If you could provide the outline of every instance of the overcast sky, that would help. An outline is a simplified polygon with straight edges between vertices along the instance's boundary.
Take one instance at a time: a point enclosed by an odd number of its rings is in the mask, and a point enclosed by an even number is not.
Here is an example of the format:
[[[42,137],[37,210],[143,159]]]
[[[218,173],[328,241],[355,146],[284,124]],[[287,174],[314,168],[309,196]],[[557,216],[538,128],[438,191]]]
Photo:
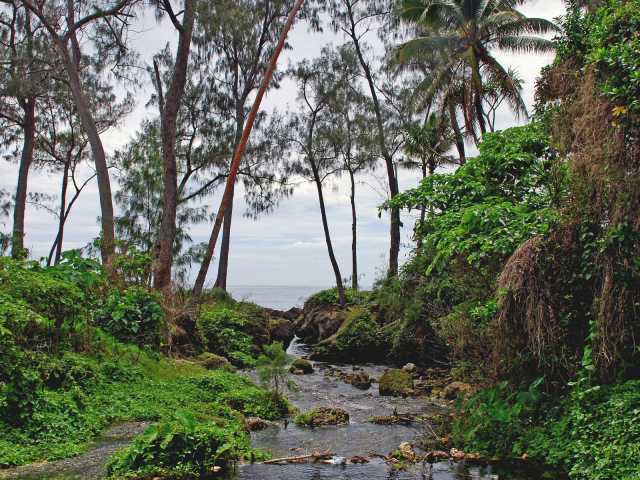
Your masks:
[[[236,188],[230,252],[228,285],[332,285],[335,281],[325,243],[315,186],[308,184],[301,187],[273,213],[255,220],[242,217],[246,207],[240,188]],[[364,275],[361,285],[371,285],[376,276],[376,271],[384,267],[389,247],[389,221],[387,216],[378,219],[377,206],[381,203],[380,198],[371,187],[362,183],[356,186],[358,225],[358,255],[359,271]],[[335,252],[344,278],[350,275],[351,261],[351,219],[348,178],[344,178],[338,182],[338,190],[325,189],[325,198],[329,225]],[[73,208],[65,228],[64,250],[83,247],[99,234],[99,203],[96,184],[92,183],[85,189]],[[279,64],[284,69],[288,63],[318,56],[322,46],[328,43],[336,45],[344,43],[342,36],[335,36],[326,27],[324,33],[309,33],[304,24],[298,24],[287,39],[294,49],[283,52]],[[47,255],[57,232],[57,220],[52,214],[27,206],[25,246],[32,249],[33,258]],[[533,89],[541,68],[554,59],[549,55],[510,56],[495,52],[498,59],[505,67],[515,67],[525,81],[523,98],[528,106],[533,105]],[[121,128],[103,134],[102,139],[108,154],[132,139],[142,119],[155,115],[155,111],[144,108],[149,96],[149,87],[138,94],[138,106]],[[145,31],[137,36],[136,44],[144,59],[148,60],[169,41],[174,48],[177,40],[173,27],[157,25],[151,16],[141,21]],[[261,107],[269,112],[275,107],[282,110],[295,104],[295,86],[284,80],[281,89],[269,92]],[[552,19],[564,13],[564,3],[560,0],[538,0],[520,9],[525,15]],[[29,192],[58,193],[61,176],[31,171],[29,179]],[[0,165],[0,186],[14,192],[19,166],[3,161]],[[415,187],[420,179],[418,173],[401,171],[399,176],[400,190]],[[410,238],[413,220],[404,214],[403,242],[405,246],[400,259],[405,258],[411,247]],[[195,242],[208,241],[211,224],[192,226],[190,233]],[[506,110],[500,114],[495,126],[501,129],[517,125]],[[212,212],[218,210],[221,191],[206,200]],[[375,48],[380,48],[373,31],[365,39]],[[214,282],[217,271],[217,263],[210,268],[209,281]],[[12,219],[7,219],[4,231],[10,231]],[[360,182],[371,182],[369,177],[361,177]],[[116,190],[117,186],[114,180],[111,189]]]

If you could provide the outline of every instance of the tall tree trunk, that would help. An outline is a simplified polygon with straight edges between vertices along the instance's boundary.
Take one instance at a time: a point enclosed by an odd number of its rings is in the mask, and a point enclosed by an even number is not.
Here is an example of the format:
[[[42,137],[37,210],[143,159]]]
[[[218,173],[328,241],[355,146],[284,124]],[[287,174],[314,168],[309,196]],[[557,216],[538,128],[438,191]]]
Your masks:
[[[350,178],[351,186],[351,194],[350,198],[351,202],[352,220],[352,289],[357,291],[358,287],[358,280],[357,257],[357,250],[356,246],[357,242],[357,227],[356,229],[357,221],[356,213],[355,194],[355,184],[353,171],[349,169]]]
[[[233,208],[234,192],[235,188],[233,185],[225,211],[223,229],[223,234],[219,259],[219,264],[217,280],[214,286],[215,287],[226,291],[227,287],[227,277],[230,242],[230,236]]]
[[[270,81],[276,66],[278,58],[284,45],[288,33],[298,11],[305,0],[298,0],[288,16],[273,54],[255,99],[254,104],[247,118],[247,122],[243,132],[242,137],[235,154],[229,174],[223,197],[205,255],[190,297],[185,307],[185,312],[189,316],[194,318],[198,301],[203,288],[219,233],[227,203],[236,178],[243,152],[254,124],[262,99]]]
[[[226,291],[229,258],[231,226],[232,222],[233,204],[235,189],[235,183],[231,189],[228,203],[225,210],[223,229],[223,235],[219,257],[219,262],[218,275],[214,287],[219,288]],[[238,101],[239,103],[236,107],[236,133],[234,145],[234,151],[237,149],[242,137],[245,118],[244,115],[244,106],[248,92],[245,90]]]
[[[66,218],[66,196],[68,185],[68,175],[71,159],[69,159],[64,168],[61,190],[60,215],[59,216],[59,227],[56,239],[53,245],[48,258],[47,265],[51,264],[54,251],[55,249],[55,258],[53,263],[56,264],[61,260],[62,245],[64,226]]]
[[[184,15],[182,24],[179,30],[179,40],[171,83],[163,103],[163,114],[161,118],[161,131],[163,151],[164,177],[165,190],[164,197],[163,215],[155,251],[155,288],[166,293],[171,287],[171,275],[176,228],[177,196],[176,133],[178,115],[187,78],[187,72],[191,41],[196,12],[197,0],[185,0]]]
[[[450,120],[452,128],[456,136],[456,145],[459,155],[461,165],[466,163],[465,151],[464,142],[459,125],[457,120],[455,108],[451,103],[449,107]]]
[[[375,86],[369,66],[363,56],[356,30],[356,25],[353,16],[352,6],[349,0],[344,0],[348,10],[350,25],[350,35],[353,41],[359,61],[364,72],[368,83],[373,103],[373,107],[377,122],[378,136],[381,152],[386,164],[390,193],[392,199],[398,194],[398,185],[392,157],[387,149],[384,134],[384,127],[378,99]],[[389,277],[398,275],[398,261],[400,245],[400,212],[398,208],[392,208],[391,213],[390,236],[389,271]]]
[[[20,252],[24,247],[24,224],[29,170],[32,162],[35,142],[35,99],[29,98],[23,104],[24,116],[23,127],[24,141],[20,164],[14,210],[14,219],[12,241],[12,258],[17,258]]]
[[[313,159],[309,159],[317,189],[325,238],[331,263],[334,271],[341,306],[346,306],[346,296],[344,292],[344,288],[342,283],[342,279],[337,261],[335,257],[331,242],[322,190],[322,186],[317,167]]]

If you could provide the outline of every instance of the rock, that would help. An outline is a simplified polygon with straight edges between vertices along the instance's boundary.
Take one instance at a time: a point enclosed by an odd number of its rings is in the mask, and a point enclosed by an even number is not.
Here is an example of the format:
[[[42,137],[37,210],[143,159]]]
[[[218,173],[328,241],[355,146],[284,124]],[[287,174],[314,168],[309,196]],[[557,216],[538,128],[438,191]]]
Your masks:
[[[244,420],[245,430],[252,431],[256,431],[261,430],[266,426],[265,422],[261,419],[257,417],[249,417]]]
[[[302,312],[302,309],[294,307],[286,311],[282,311],[268,308],[265,307],[264,309],[267,313],[271,319],[285,319],[293,322],[298,319]]]
[[[462,382],[453,382],[444,389],[440,394],[440,398],[452,400],[455,399],[464,394],[465,398],[473,397],[475,391],[473,387],[469,385]]]
[[[345,317],[345,313],[332,304],[324,303],[312,296],[305,303],[302,311],[293,324],[294,333],[299,337],[307,344],[315,344],[335,334],[343,323]]]
[[[196,358],[197,362],[201,365],[208,370],[211,370],[230,365],[226,358],[209,353],[204,353],[197,357]]]
[[[415,373],[417,368],[416,365],[412,363],[408,363],[401,369],[404,371],[408,373]]]
[[[430,394],[430,398],[440,398],[440,395],[443,390],[443,389],[439,387],[436,387],[432,389]]]
[[[372,377],[374,376],[370,377],[370,382],[373,383],[379,383],[379,378],[377,377]]]
[[[323,425],[335,425],[347,423],[349,422],[349,414],[343,408],[332,408],[323,406],[312,411],[300,414],[295,419],[295,423],[300,426],[311,426],[311,427]]]
[[[284,318],[269,319],[269,326],[270,342],[281,342],[284,350],[287,349],[294,337],[292,321]]]
[[[404,398],[405,398],[409,396],[418,396],[420,395],[419,391],[413,390],[415,389],[408,388],[404,388],[400,389],[400,395]]]
[[[296,375],[302,375],[306,373],[302,370],[298,369],[291,369],[290,367],[290,373]]]
[[[415,390],[420,392],[420,394],[425,396],[429,394],[431,391],[432,387],[427,381],[423,380],[414,380],[414,388]]]
[[[412,462],[417,460],[416,456],[416,452],[413,450],[412,445],[408,442],[404,442],[399,445],[398,449],[394,451],[389,453],[389,457],[394,458],[398,460],[404,461],[408,461]]]
[[[392,369],[385,372],[379,382],[379,389],[380,395],[393,396],[402,396],[401,389],[413,389],[413,379],[410,374],[401,370]]]
[[[346,311],[341,312],[345,321],[334,334],[318,343],[315,348],[311,358],[315,360],[328,360],[346,362],[367,362],[381,359],[381,354],[386,348],[381,335],[379,326],[376,321],[368,306],[355,306]]]
[[[358,463],[361,464],[369,463],[369,460],[364,457],[355,455],[352,459],[351,457],[350,461],[351,463],[358,464]]]
[[[290,368],[290,373],[295,373],[295,370],[301,370],[303,374],[310,374],[314,372],[313,366],[308,360],[300,359],[296,359],[292,364]]]
[[[359,372],[357,373],[351,373],[347,375],[343,378],[343,382],[351,384],[355,387],[363,389],[368,389],[371,385],[371,381],[368,374],[364,372]]]

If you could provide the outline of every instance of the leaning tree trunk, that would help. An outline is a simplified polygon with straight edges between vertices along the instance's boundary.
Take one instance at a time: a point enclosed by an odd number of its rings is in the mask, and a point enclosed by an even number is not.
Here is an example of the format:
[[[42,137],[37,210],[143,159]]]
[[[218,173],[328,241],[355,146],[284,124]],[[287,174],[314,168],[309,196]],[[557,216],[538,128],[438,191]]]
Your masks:
[[[232,219],[234,195],[235,187],[232,187],[229,200],[226,207],[224,216],[223,233],[219,261],[218,275],[214,287],[227,291],[227,278],[230,243],[231,223]]]
[[[352,289],[357,291],[358,287],[357,253],[356,243],[357,237],[357,231],[356,227],[357,221],[356,213],[355,194],[355,184],[353,171],[349,169],[350,178],[351,186],[351,196],[350,196],[352,216]]]
[[[171,287],[171,274],[173,259],[173,254],[176,231],[177,193],[176,135],[177,119],[187,78],[187,72],[191,41],[196,12],[197,0],[185,0],[185,6],[182,27],[180,32],[175,64],[170,87],[163,102],[163,114],[161,118],[161,133],[162,139],[165,189],[164,196],[163,216],[154,255],[155,267],[155,288],[165,292]]]
[[[324,232],[329,255],[336,279],[336,283],[338,290],[340,303],[343,308],[346,304],[346,297],[344,292],[344,288],[342,283],[342,279],[337,261],[335,257],[330,236],[327,219],[325,206],[323,197],[322,186],[317,167],[315,163],[312,159],[308,159],[311,165],[314,178],[317,188],[321,214]]]
[[[23,105],[24,115],[23,129],[24,141],[20,164],[14,210],[14,219],[12,239],[12,258],[17,258],[24,247],[24,223],[27,193],[28,175],[33,156],[35,141],[35,99],[31,98],[26,100]]]
[[[464,142],[459,125],[457,120],[455,108],[454,106],[450,104],[449,107],[450,120],[452,128],[456,137],[456,145],[459,155],[461,165],[466,163],[465,151]]]
[[[379,145],[386,164],[390,194],[392,199],[399,193],[397,180],[392,157],[386,146],[383,122],[375,86],[369,66],[365,60],[360,47],[359,38],[356,32],[356,25],[353,16],[352,8],[351,4],[347,1],[347,5],[350,24],[350,35],[353,41],[360,64],[365,74],[372,98],[374,112],[376,116]],[[398,275],[400,242],[401,238],[400,233],[400,210],[392,207],[391,212],[390,237],[389,272],[390,277]]]
[[[288,33],[298,11],[305,0],[297,0],[286,21],[262,82],[258,91],[252,108],[247,118],[247,122],[233,160],[227,181],[224,194],[201,267],[195,282],[193,290],[185,307],[185,313],[191,317],[195,317],[197,303],[202,292],[221,226],[227,203],[236,178],[243,152],[254,124],[262,99],[270,81],[276,66],[278,58],[284,45]]]

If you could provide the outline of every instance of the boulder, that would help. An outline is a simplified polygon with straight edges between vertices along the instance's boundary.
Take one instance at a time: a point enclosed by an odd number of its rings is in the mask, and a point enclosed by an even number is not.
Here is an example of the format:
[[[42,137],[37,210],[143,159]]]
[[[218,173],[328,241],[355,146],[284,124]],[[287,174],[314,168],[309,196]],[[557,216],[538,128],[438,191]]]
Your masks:
[[[344,322],[335,334],[317,344],[311,357],[315,360],[328,360],[346,362],[363,362],[380,360],[386,349],[383,344],[381,332],[374,315],[370,311],[369,306],[354,306],[345,312],[341,312],[344,318]]]
[[[304,309],[299,317],[294,321],[293,325],[294,333],[299,337],[307,344],[315,344],[330,337],[337,332],[343,323],[345,318],[345,313],[333,305],[320,302],[312,297],[305,302]]]
[[[281,342],[284,350],[286,350],[289,346],[294,337],[292,321],[284,318],[269,319],[269,325],[270,343]]]
[[[417,368],[415,364],[411,363],[407,363],[402,369],[404,371],[408,373],[415,373]]]
[[[245,430],[246,431],[255,431],[262,430],[266,425],[266,423],[261,419],[257,417],[249,417],[244,420]]]
[[[347,423],[349,422],[349,414],[343,408],[332,408],[323,406],[312,411],[300,414],[295,419],[296,425],[305,426],[336,425]]]
[[[208,370],[212,370],[229,365],[229,363],[227,359],[223,357],[215,355],[211,353],[204,353],[197,357],[196,358],[197,362],[201,365]]]
[[[304,374],[310,374],[314,372],[313,366],[308,360],[300,359],[296,359],[292,364],[290,368],[290,373],[297,373],[294,371],[299,370]]]
[[[414,380],[414,388],[415,390],[420,392],[420,394],[425,396],[429,394],[431,392],[432,386],[428,381],[424,380]]]
[[[269,316],[270,319],[275,319],[282,318],[294,322],[299,317],[302,312],[302,309],[294,307],[286,311],[282,311],[268,308],[264,307],[265,310]]]
[[[358,372],[356,373],[351,373],[346,376],[343,379],[345,383],[349,383],[355,387],[363,389],[368,389],[371,385],[371,381],[368,374],[364,372]]]
[[[379,391],[380,395],[389,396],[402,396],[402,389],[409,389],[413,390],[413,379],[410,374],[401,370],[393,369],[385,372],[379,380]]]
[[[465,398],[469,398],[473,396],[475,392],[473,387],[465,383],[461,382],[453,382],[444,389],[440,394],[440,398],[452,400],[455,399],[464,394]]]

